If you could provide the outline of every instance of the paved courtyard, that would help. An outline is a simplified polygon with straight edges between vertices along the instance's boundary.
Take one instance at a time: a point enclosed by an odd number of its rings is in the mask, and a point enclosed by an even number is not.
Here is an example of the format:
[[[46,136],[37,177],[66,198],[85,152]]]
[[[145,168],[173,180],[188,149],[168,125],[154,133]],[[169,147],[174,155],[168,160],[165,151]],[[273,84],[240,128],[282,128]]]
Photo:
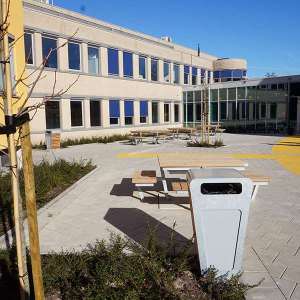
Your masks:
[[[109,238],[111,232],[116,232],[129,237],[138,242],[144,241],[149,225],[156,226],[159,238],[166,239],[170,234],[175,221],[176,239],[183,241],[192,238],[192,228],[190,212],[184,209],[159,209],[148,196],[143,203],[132,197],[132,188],[130,179],[134,170],[149,169],[160,170],[154,153],[161,152],[196,152],[229,153],[248,162],[250,170],[272,177],[270,185],[260,188],[255,201],[251,205],[244,261],[244,271],[243,280],[254,285],[264,278],[260,286],[251,290],[246,299],[300,299],[300,138],[282,141],[281,137],[224,134],[225,147],[217,149],[187,148],[185,141],[171,141],[158,145],[146,144],[135,146],[122,143],[81,145],[53,151],[34,151],[34,157],[37,162],[44,157],[51,159],[64,158],[69,160],[90,159],[98,168],[40,211],[39,215],[41,246],[43,252],[63,249],[80,249],[88,243],[92,243],[97,239]]]

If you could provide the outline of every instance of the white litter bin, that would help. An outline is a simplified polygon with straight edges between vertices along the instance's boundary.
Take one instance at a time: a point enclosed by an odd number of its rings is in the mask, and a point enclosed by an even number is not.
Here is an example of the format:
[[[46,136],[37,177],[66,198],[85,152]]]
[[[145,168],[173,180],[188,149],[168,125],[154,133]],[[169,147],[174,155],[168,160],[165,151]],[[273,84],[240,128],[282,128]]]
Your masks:
[[[242,264],[244,244],[246,233],[251,196],[253,188],[253,184],[251,180],[245,177],[239,172],[233,169],[195,169],[188,172],[189,187],[191,196],[193,225],[196,236],[200,265],[201,270],[204,271],[210,267],[214,267],[219,271],[218,275],[231,275],[239,273],[242,269]]]

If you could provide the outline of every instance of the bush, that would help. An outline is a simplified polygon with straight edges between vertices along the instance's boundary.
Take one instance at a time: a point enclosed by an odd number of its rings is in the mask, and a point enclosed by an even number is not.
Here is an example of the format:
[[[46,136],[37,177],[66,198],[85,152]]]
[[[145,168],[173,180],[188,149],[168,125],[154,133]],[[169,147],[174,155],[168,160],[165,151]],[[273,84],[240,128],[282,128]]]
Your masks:
[[[105,144],[114,142],[119,141],[129,140],[129,136],[127,135],[114,135],[110,136],[102,136],[84,137],[73,139],[68,139],[62,140],[60,145],[62,149],[71,146],[85,144],[97,143],[101,143]],[[44,143],[40,142],[39,144],[36,144],[31,147],[34,149],[46,150],[46,146]]]
[[[201,276],[196,266],[197,259],[190,254],[191,244],[186,245],[180,252],[174,255],[171,249],[174,245],[171,242],[168,246],[162,247],[151,234],[144,248],[118,236],[112,236],[109,242],[99,241],[93,246],[89,245],[83,252],[79,253],[74,251],[48,254],[42,258],[45,289],[48,296],[57,294],[62,299],[192,299],[207,300],[212,299],[221,300],[240,300],[245,299],[245,294],[249,287],[238,282],[239,276],[234,276],[228,279],[224,277],[217,277],[215,269],[211,269]]]
[[[39,208],[46,204],[75,182],[95,168],[90,161],[69,162],[59,158],[52,163],[44,160],[38,165],[34,165],[35,182],[37,202],[37,207]],[[10,174],[6,173],[0,173],[0,217],[2,221],[0,227],[0,234],[2,234],[8,230],[13,226],[12,221],[13,210],[11,197],[10,178]],[[20,173],[20,185],[21,195],[24,200],[25,197],[23,175],[22,170]]]
[[[222,140],[221,139],[217,139],[212,143],[208,143],[204,141],[191,141],[187,143],[187,146],[190,147],[197,147],[212,148],[216,148],[224,146],[224,144]]]

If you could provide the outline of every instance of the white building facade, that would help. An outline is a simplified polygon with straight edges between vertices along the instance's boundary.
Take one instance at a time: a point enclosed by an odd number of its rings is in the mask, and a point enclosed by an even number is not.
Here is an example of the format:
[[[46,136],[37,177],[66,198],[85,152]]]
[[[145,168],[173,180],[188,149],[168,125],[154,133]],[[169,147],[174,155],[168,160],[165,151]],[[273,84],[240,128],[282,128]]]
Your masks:
[[[25,39],[27,66],[28,72],[32,72],[42,64],[44,59],[48,58],[44,72],[31,97],[29,106],[44,102],[45,96],[61,90],[65,91],[60,97],[46,102],[45,106],[35,112],[31,124],[33,144],[44,140],[45,131],[49,130],[61,133],[62,139],[69,138],[130,133],[131,129],[150,128],[165,128],[183,125],[183,87],[194,86],[215,81],[240,80],[246,76],[246,61],[238,59],[223,59],[172,43],[169,38],[160,39],[133,31],[51,5],[31,0],[24,0],[25,18]]]

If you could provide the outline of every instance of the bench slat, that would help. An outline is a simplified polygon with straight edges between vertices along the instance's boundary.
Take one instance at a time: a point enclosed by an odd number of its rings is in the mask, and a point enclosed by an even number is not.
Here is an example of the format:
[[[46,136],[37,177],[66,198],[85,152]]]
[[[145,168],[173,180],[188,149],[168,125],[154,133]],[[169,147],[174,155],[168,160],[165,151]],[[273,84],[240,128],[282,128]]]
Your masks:
[[[144,170],[142,171],[137,171],[133,174],[132,181],[133,184],[153,184],[157,183],[156,171],[154,170]]]

